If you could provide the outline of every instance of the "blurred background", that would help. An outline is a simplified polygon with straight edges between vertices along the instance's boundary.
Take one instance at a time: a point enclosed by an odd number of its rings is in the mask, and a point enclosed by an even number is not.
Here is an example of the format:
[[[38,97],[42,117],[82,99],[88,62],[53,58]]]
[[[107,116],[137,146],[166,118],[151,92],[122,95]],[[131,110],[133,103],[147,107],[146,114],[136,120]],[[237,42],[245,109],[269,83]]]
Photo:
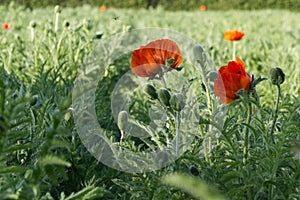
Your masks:
[[[207,9],[212,10],[223,10],[238,9],[243,10],[266,9],[286,9],[296,11],[300,11],[300,0],[235,0],[127,0],[125,1],[115,0],[54,0],[14,0],[15,4],[19,4],[25,6],[29,8],[33,8],[49,6],[53,6],[58,4],[65,7],[74,7],[81,6],[87,4],[94,6],[104,5],[108,7],[121,8],[154,8],[161,7],[167,10],[191,10],[198,9],[200,5],[205,5]],[[12,2],[10,0],[1,0],[0,5],[6,5]]]

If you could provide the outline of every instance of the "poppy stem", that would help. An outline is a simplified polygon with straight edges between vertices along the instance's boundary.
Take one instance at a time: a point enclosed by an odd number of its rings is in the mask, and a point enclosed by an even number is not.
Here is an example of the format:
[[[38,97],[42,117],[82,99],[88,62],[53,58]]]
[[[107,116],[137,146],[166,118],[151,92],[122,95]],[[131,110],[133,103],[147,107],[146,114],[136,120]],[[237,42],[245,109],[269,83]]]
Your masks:
[[[236,42],[235,41],[231,42],[233,43],[233,48],[232,59],[235,60],[236,58],[235,54],[236,48]]]
[[[270,135],[273,143],[275,143],[274,136],[274,132],[277,119],[278,115],[279,99],[280,101],[281,91],[280,84],[275,85],[277,86],[277,96],[274,112],[274,116],[273,123],[272,123]]]
[[[244,130],[244,136],[245,136],[243,155],[244,153],[243,158],[243,163],[245,166],[248,158],[249,144],[249,128],[250,127],[246,126]],[[252,107],[251,103],[248,103],[249,108],[248,108],[247,125],[251,125],[250,124],[251,122],[252,112]]]
[[[159,73],[159,77],[162,81],[165,88],[167,88],[166,80],[165,80],[163,71],[160,71]]]
[[[60,13],[56,13],[55,20],[55,32],[57,32],[58,28],[59,14]]]
[[[177,111],[176,114],[176,136],[175,140],[176,150],[176,156],[179,156],[180,138],[180,124],[181,126],[180,121],[180,111]]]
[[[34,42],[35,38],[35,28],[31,28],[31,41]]]

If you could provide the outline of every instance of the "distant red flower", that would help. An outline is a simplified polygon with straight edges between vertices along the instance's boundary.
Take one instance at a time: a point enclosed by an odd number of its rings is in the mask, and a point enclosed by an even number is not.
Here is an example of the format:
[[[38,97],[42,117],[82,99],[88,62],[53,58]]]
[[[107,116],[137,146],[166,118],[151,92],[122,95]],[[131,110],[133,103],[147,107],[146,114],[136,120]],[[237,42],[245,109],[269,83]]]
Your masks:
[[[244,35],[244,33],[237,30],[230,30],[232,31],[228,31],[224,32],[224,40],[230,41],[234,41],[242,39],[242,38]]]
[[[10,27],[10,25],[6,22],[3,24],[3,28],[6,30],[8,30]]]
[[[199,10],[204,11],[207,9],[206,5],[200,5],[199,8]]]
[[[162,39],[154,41],[149,43],[145,46],[140,47],[139,49],[133,51],[131,61],[131,65],[133,73],[141,77],[147,77],[152,78],[158,73],[162,70],[161,68],[166,65],[167,60],[174,59],[173,64],[169,67],[172,69],[176,69],[182,61],[182,57],[180,49],[174,41],[167,39]]]
[[[107,9],[105,5],[103,5],[99,7],[99,11],[103,12],[107,11],[105,10]]]
[[[222,103],[229,104],[233,102],[234,100],[240,98],[235,93],[241,89],[248,91],[249,91],[251,84],[252,81],[250,76],[245,72],[245,66],[243,62],[241,61],[239,57],[236,57],[236,61],[230,61],[227,66],[222,66],[219,70],[217,79],[214,82],[214,91],[215,95],[219,97]]]

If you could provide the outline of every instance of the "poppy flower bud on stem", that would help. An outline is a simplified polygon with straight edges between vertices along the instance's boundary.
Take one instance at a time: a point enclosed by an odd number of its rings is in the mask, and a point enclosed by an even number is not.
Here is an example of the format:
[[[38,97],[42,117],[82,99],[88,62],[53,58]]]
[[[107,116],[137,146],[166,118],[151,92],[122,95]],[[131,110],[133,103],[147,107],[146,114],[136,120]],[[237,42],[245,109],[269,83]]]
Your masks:
[[[58,5],[56,5],[54,10],[55,12],[55,31],[56,33],[58,29],[59,15],[61,12],[61,7]]]
[[[184,99],[185,99],[184,95],[180,93],[175,93],[177,94],[173,94],[170,99],[170,104],[172,108],[176,111],[180,112],[185,106],[185,104]]]
[[[285,75],[281,68],[277,67],[273,67],[272,69],[271,67],[270,73],[271,81],[273,85],[279,85],[283,83],[285,79]]]
[[[196,45],[193,47],[193,51],[194,61],[197,62],[201,61],[203,58],[203,52],[204,52],[203,48],[199,45]]]
[[[31,41],[34,41],[35,37],[35,33],[36,23],[35,21],[30,21],[29,25],[31,30]]]
[[[160,102],[164,105],[168,107],[169,105],[170,107],[170,101],[169,103],[171,96],[169,90],[168,90],[165,88],[160,88],[157,93],[158,94],[158,98]]]
[[[154,98],[154,100],[158,98],[157,92],[154,86],[150,84],[146,84],[144,87],[144,92],[149,95],[153,100]]]
[[[128,115],[127,111],[121,111],[118,115],[118,126],[121,131],[121,141],[124,137],[124,131],[126,130],[128,123]]]
[[[277,120],[278,114],[278,110],[281,93],[281,90],[280,85],[284,82],[285,78],[285,75],[281,68],[277,67],[272,67],[270,71],[271,80],[272,84],[277,86],[277,96],[274,111],[274,117],[273,122],[271,127],[270,136],[274,144],[275,140],[274,139],[274,135],[275,125]]]
[[[69,21],[68,20],[64,20],[63,25],[64,28],[68,28],[70,25]]]

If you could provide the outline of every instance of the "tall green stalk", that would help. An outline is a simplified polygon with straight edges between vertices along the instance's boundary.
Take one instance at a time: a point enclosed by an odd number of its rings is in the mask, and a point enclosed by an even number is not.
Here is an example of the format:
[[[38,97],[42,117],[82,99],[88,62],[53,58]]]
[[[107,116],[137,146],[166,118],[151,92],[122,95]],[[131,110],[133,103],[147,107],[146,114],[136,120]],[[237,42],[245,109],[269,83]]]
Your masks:
[[[274,116],[273,123],[272,123],[270,135],[273,143],[275,142],[274,137],[274,132],[277,119],[278,115],[279,100],[280,100],[281,93],[281,89],[279,84],[275,85],[277,86],[277,95],[274,111]]]

